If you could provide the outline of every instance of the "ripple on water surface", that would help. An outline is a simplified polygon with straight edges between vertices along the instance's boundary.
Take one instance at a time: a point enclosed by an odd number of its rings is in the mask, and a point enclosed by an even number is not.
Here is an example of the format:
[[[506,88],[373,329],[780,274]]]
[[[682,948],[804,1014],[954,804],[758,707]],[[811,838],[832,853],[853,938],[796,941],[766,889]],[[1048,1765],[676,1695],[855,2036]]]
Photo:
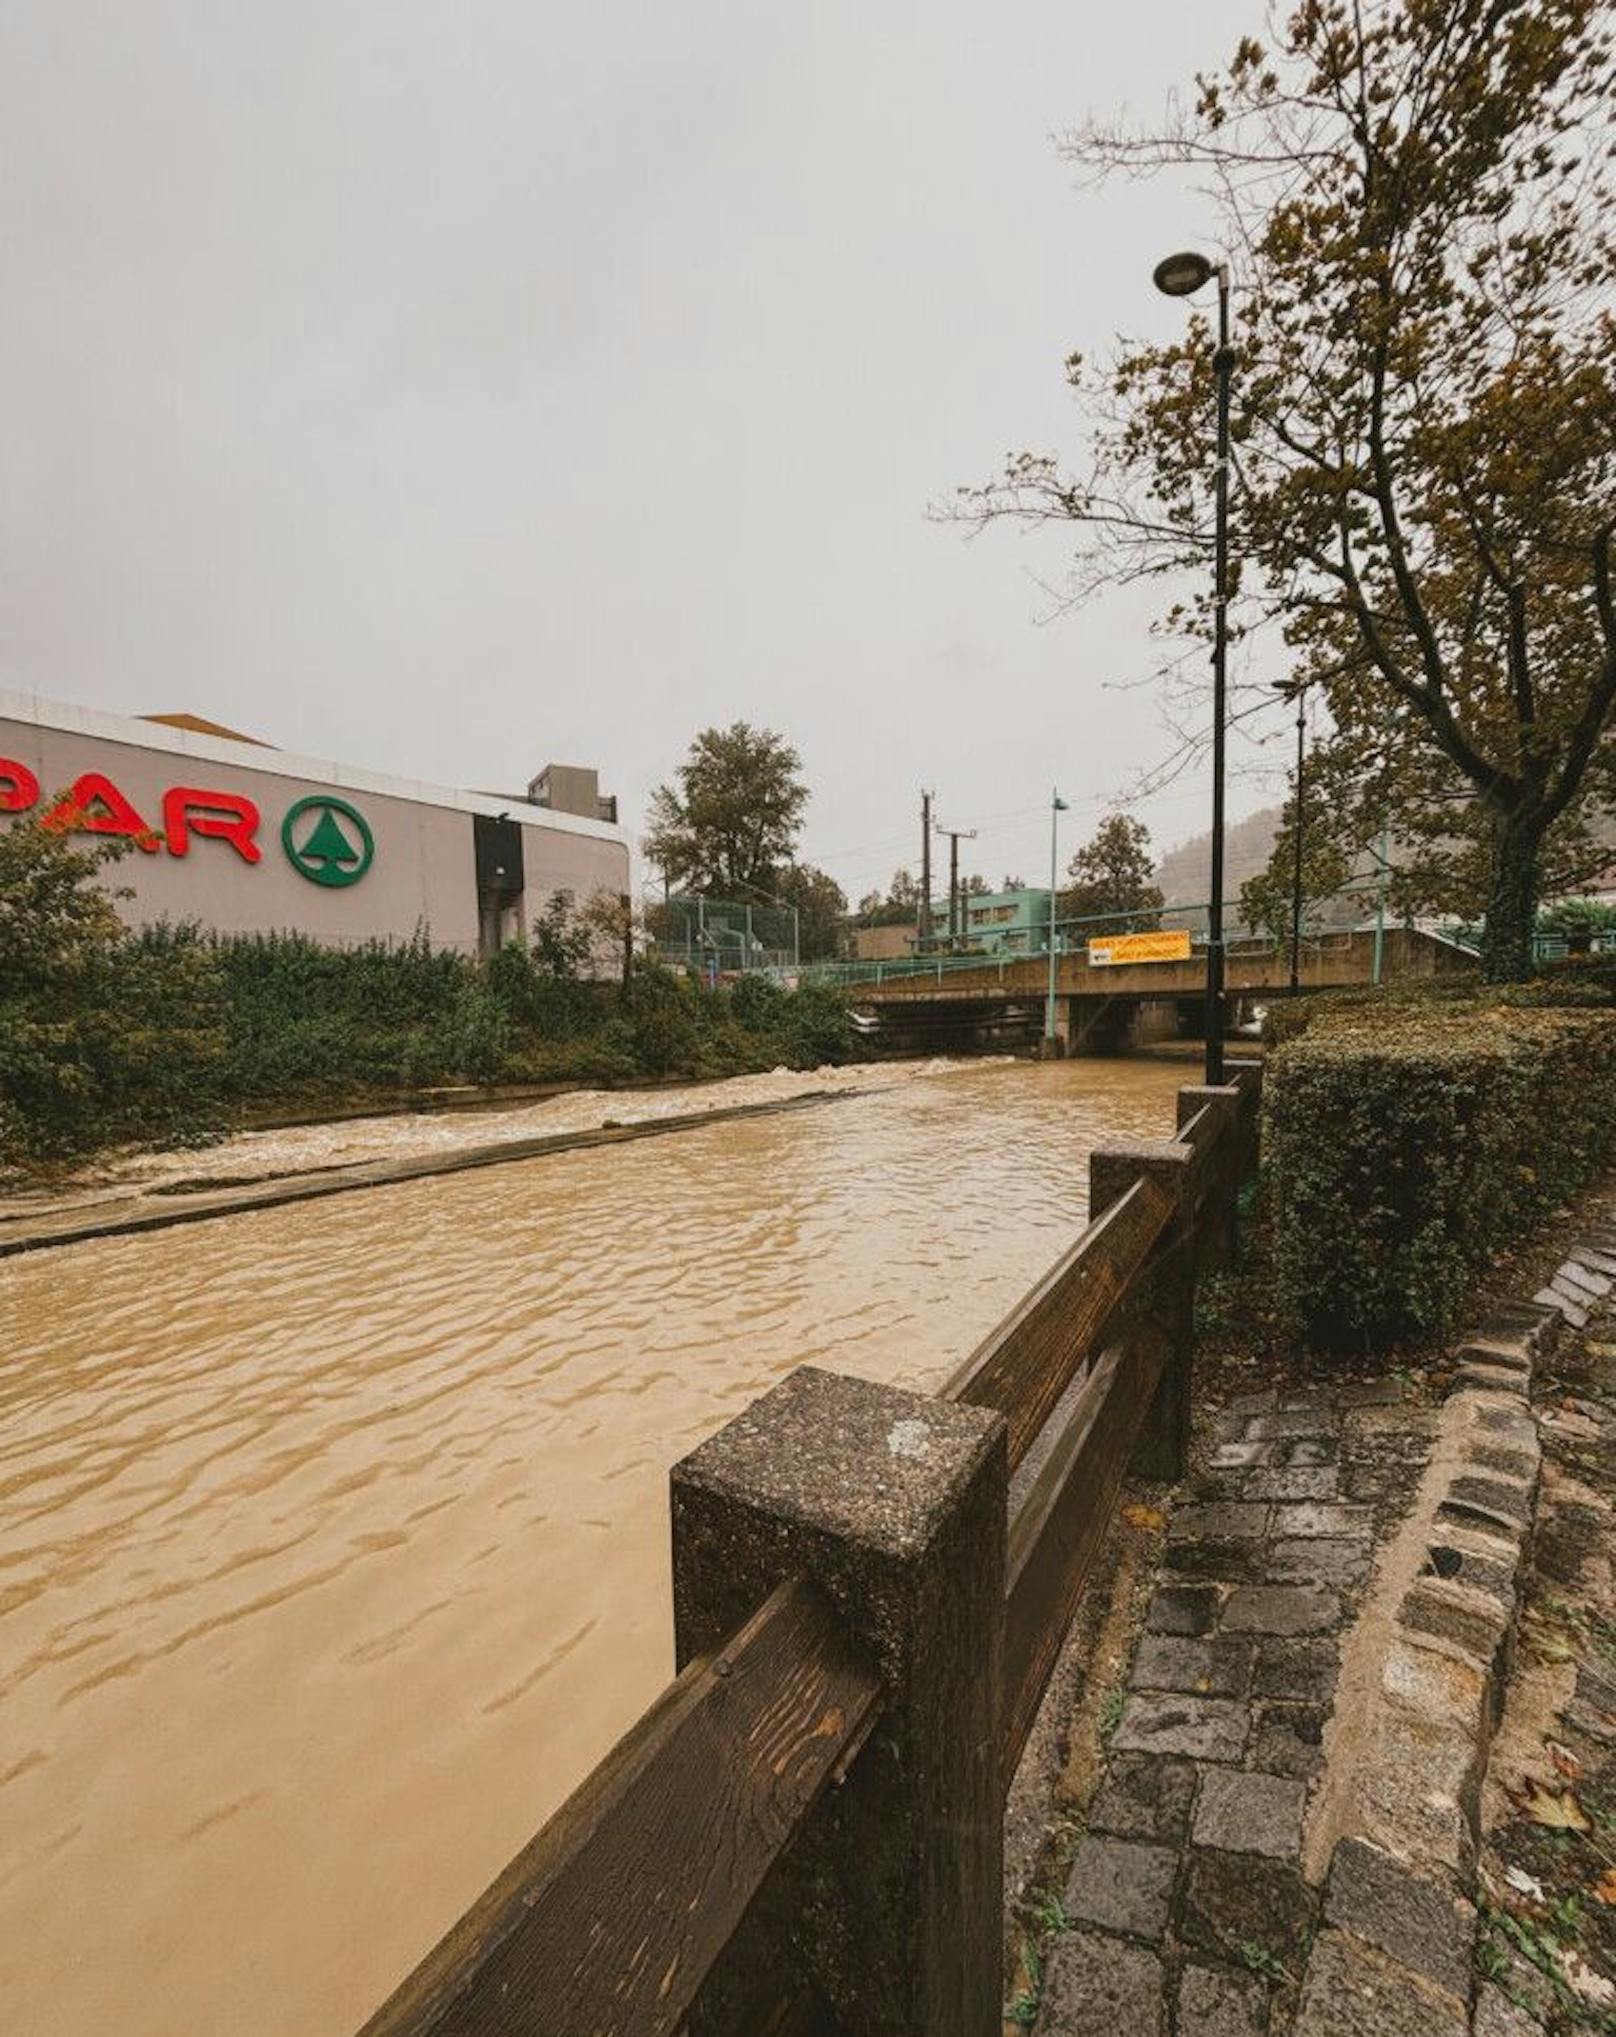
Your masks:
[[[808,1361],[912,1386],[936,1384],[1080,1228],[1088,1147],[1104,1136],[1167,1135],[1181,1069],[1145,1063],[1078,1062],[937,1072],[818,1108],[10,1260],[0,1270],[12,1348],[0,1371],[0,1991],[17,2037],[229,2031],[239,2037],[344,2037],[466,1905],[665,1681],[671,1656],[666,1569],[666,1467],[795,1363]]]

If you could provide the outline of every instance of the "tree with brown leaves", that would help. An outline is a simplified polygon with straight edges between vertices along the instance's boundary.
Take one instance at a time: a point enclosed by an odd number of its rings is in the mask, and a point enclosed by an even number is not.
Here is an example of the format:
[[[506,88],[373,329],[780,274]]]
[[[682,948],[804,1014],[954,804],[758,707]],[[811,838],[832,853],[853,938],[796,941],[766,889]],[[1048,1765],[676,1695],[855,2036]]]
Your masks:
[[[1303,0],[1153,133],[1091,125],[1067,143],[1071,158],[1099,177],[1189,165],[1207,173],[1238,308],[1234,482],[1237,628],[1279,631],[1289,652],[1290,681],[1320,688],[1344,798],[1333,819],[1362,841],[1388,821],[1416,848],[1403,890],[1411,902],[1477,883],[1486,903],[1485,968],[1496,979],[1528,973],[1534,916],[1546,875],[1574,882],[1589,815],[1616,804],[1616,196],[1616,61],[1606,0]],[[1107,374],[1067,364],[1093,426],[1093,470],[1081,481],[1044,456],[1018,455],[989,486],[963,491],[955,515],[1073,523],[1082,534],[1073,594],[1159,574],[1210,578],[1213,366],[1209,329],[1200,315],[1168,346],[1125,345]],[[1194,639],[1210,633],[1211,595],[1175,605],[1168,621]]]

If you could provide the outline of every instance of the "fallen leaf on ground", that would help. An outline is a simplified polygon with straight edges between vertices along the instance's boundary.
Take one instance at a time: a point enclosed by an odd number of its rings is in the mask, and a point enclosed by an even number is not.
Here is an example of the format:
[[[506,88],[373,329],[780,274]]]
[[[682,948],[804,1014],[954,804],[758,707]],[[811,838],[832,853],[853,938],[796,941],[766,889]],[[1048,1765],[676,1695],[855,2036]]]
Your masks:
[[[1122,1516],[1132,1526],[1147,1530],[1159,1530],[1164,1524],[1164,1515],[1156,1508],[1132,1502],[1121,1509]]]
[[[1595,1899],[1607,1906],[1616,1907],[1616,1868],[1611,1868],[1605,1873],[1598,1882],[1592,1885],[1591,1893]]]
[[[1509,1888],[1533,1901],[1546,1902],[1545,1892],[1540,1881],[1521,1867],[1512,1865],[1505,1870],[1503,1879]]]
[[[1529,1779],[1520,1792],[1511,1792],[1512,1800],[1521,1814],[1532,1822],[1546,1828],[1586,1833],[1591,1830],[1591,1824],[1571,1790],[1553,1791],[1538,1779]]]
[[[1567,1983],[1583,2000],[1602,2008],[1616,2003],[1616,1985],[1599,1973],[1574,1948],[1562,1948],[1555,1954],[1555,1962]]]
[[[1582,1768],[1580,1760],[1563,1744],[1549,1739],[1545,1744],[1546,1750],[1556,1770],[1561,1776],[1574,1780],[1580,1776]]]

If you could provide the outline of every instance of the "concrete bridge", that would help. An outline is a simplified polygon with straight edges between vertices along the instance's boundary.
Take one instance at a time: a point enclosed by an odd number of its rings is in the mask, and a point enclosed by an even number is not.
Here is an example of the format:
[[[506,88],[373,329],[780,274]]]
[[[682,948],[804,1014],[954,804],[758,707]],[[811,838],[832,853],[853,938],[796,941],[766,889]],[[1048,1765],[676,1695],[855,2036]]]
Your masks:
[[[1024,957],[942,956],[854,966],[841,974],[854,1000],[855,1015],[867,1030],[933,1044],[1008,1044],[1042,1033],[1049,974],[1047,953]],[[1056,1031],[1070,1052],[1113,1051],[1152,1040],[1192,1036],[1199,1031],[1207,978],[1204,947],[1184,961],[1093,965],[1084,946],[1056,957]],[[1304,991],[1358,987],[1375,981],[1377,937],[1380,945],[1379,981],[1390,983],[1469,973],[1477,967],[1474,951],[1436,933],[1399,927],[1348,931],[1311,938],[1302,944],[1298,975]],[[1229,943],[1225,959],[1225,986],[1232,1024],[1242,1009],[1289,991],[1289,945],[1249,939]]]

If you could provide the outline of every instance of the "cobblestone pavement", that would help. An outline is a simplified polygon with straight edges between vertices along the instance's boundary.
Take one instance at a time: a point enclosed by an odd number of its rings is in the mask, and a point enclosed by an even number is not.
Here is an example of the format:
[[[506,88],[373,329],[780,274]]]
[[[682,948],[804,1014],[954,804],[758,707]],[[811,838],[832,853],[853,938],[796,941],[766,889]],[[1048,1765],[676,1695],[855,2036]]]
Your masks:
[[[1377,1543],[1402,1511],[1429,1451],[1432,1417],[1393,1383],[1269,1392],[1233,1401],[1220,1417],[1208,1465],[1172,1518],[1165,1561],[1063,1905],[1072,1925],[1049,1962],[1038,2029],[1048,2037],[1249,2036],[1288,2022],[1321,1900],[1301,1875],[1302,1826],[1338,1674],[1342,1636],[1354,1613]]]
[[[1207,1462],[1178,1505],[1108,1756],[1063,1896],[1068,1922],[1046,1965],[1037,2029],[1047,2037],[1541,2037],[1615,2028],[1616,1844],[1616,1278],[1616,1200],[1594,1211],[1550,1287],[1532,1305],[1505,1305],[1456,1349],[1450,1395],[1438,1408],[1406,1396],[1397,1382],[1250,1395],[1221,1412]],[[1584,1776],[1583,1803],[1557,1817],[1478,1817],[1491,1750],[1493,1809],[1568,1802],[1566,1777]],[[1580,1845],[1579,1882],[1560,1888],[1550,1869]],[[1533,1621],[1560,1623],[1542,1663],[1532,1656]],[[1522,1584],[1527,1592],[1526,1670],[1515,1646]],[[1561,1670],[1546,1708],[1542,1670]],[[1573,1340],[1545,1371],[1560,1329]],[[1531,1574],[1533,1519],[1542,1545]]]
[[[1533,1378],[1544,1466],[1517,1647],[1483,1793],[1475,2037],[1557,2037],[1616,2028],[1616,1509],[1616,1211],[1613,1202],[1607,1223],[1555,1277],[1570,1330]]]

